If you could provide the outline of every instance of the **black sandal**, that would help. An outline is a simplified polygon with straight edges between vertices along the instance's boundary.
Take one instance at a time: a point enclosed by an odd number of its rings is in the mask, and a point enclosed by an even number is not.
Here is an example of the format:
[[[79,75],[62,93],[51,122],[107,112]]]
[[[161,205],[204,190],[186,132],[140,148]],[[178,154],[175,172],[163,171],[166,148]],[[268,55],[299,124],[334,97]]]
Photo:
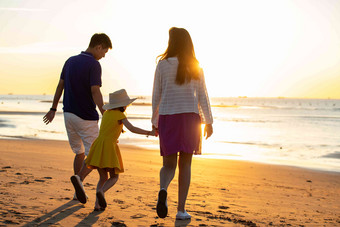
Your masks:
[[[105,209],[107,206],[106,200],[105,199],[103,193],[98,192],[97,191],[96,196],[98,200],[98,204],[99,202],[100,207]]]
[[[158,217],[163,218],[165,218],[166,217],[168,212],[167,201],[167,191],[163,188],[159,191],[158,198],[156,209]]]

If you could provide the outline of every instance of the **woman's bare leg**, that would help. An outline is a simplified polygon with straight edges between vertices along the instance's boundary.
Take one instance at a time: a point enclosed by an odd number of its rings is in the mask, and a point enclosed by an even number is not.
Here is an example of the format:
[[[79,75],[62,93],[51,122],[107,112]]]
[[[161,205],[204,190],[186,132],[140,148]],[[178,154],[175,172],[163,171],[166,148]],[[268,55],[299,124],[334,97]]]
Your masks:
[[[163,156],[163,166],[160,171],[160,189],[164,188],[166,191],[170,183],[174,177],[176,169],[177,163],[177,154],[178,153],[167,156]]]
[[[191,170],[192,154],[187,153],[183,152],[180,152],[179,158],[179,162],[178,166],[179,166],[178,187],[178,211],[180,211],[184,212],[185,210],[185,205],[187,197],[191,179]]]

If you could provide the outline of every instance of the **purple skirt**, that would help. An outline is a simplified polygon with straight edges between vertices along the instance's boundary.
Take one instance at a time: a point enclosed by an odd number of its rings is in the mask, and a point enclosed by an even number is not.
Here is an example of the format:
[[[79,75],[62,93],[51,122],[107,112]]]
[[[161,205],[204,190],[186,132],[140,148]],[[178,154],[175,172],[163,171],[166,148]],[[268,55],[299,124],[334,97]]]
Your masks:
[[[164,115],[160,115],[159,118],[158,131],[159,129],[160,150],[161,156],[166,156],[180,152],[184,152],[192,154],[201,154],[201,142],[202,138],[201,127],[201,120],[199,115],[195,113],[181,113],[183,114]]]

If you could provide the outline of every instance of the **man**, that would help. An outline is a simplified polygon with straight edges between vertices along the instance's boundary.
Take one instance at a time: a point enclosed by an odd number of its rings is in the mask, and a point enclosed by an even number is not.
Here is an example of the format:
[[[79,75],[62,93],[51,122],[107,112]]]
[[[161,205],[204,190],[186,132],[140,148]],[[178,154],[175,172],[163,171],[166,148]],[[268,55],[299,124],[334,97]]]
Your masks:
[[[105,56],[109,49],[112,49],[112,44],[110,39],[106,34],[100,33],[92,36],[89,46],[86,51],[81,52],[79,55],[71,57],[65,62],[54,97],[52,106],[47,114],[42,118],[45,124],[51,123],[55,116],[57,109],[58,103],[64,90],[63,104],[64,120],[70,146],[75,155],[73,166],[75,176],[70,177],[72,182],[77,181],[82,186],[81,182],[92,170],[85,167],[84,161],[85,157],[88,153],[92,143],[98,135],[99,130],[98,125],[99,116],[96,110],[97,105],[102,115],[103,113],[103,98],[100,90],[101,84],[101,67],[99,60]],[[81,203],[86,203],[86,197],[78,198]],[[77,176],[78,173],[81,177]],[[75,195],[74,199],[77,199]]]

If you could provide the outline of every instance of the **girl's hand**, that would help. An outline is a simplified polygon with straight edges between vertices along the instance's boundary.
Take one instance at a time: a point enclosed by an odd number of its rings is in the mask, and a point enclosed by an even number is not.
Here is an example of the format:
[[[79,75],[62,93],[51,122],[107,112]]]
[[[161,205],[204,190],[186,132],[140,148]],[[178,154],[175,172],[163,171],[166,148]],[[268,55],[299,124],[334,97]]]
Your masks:
[[[153,124],[152,126],[152,131],[156,132],[155,133],[154,137],[155,136],[158,137],[159,133],[158,132],[158,128],[156,128]]]
[[[149,135],[154,136],[158,136],[158,132],[154,129],[156,128],[153,128],[152,131],[150,131]]]

